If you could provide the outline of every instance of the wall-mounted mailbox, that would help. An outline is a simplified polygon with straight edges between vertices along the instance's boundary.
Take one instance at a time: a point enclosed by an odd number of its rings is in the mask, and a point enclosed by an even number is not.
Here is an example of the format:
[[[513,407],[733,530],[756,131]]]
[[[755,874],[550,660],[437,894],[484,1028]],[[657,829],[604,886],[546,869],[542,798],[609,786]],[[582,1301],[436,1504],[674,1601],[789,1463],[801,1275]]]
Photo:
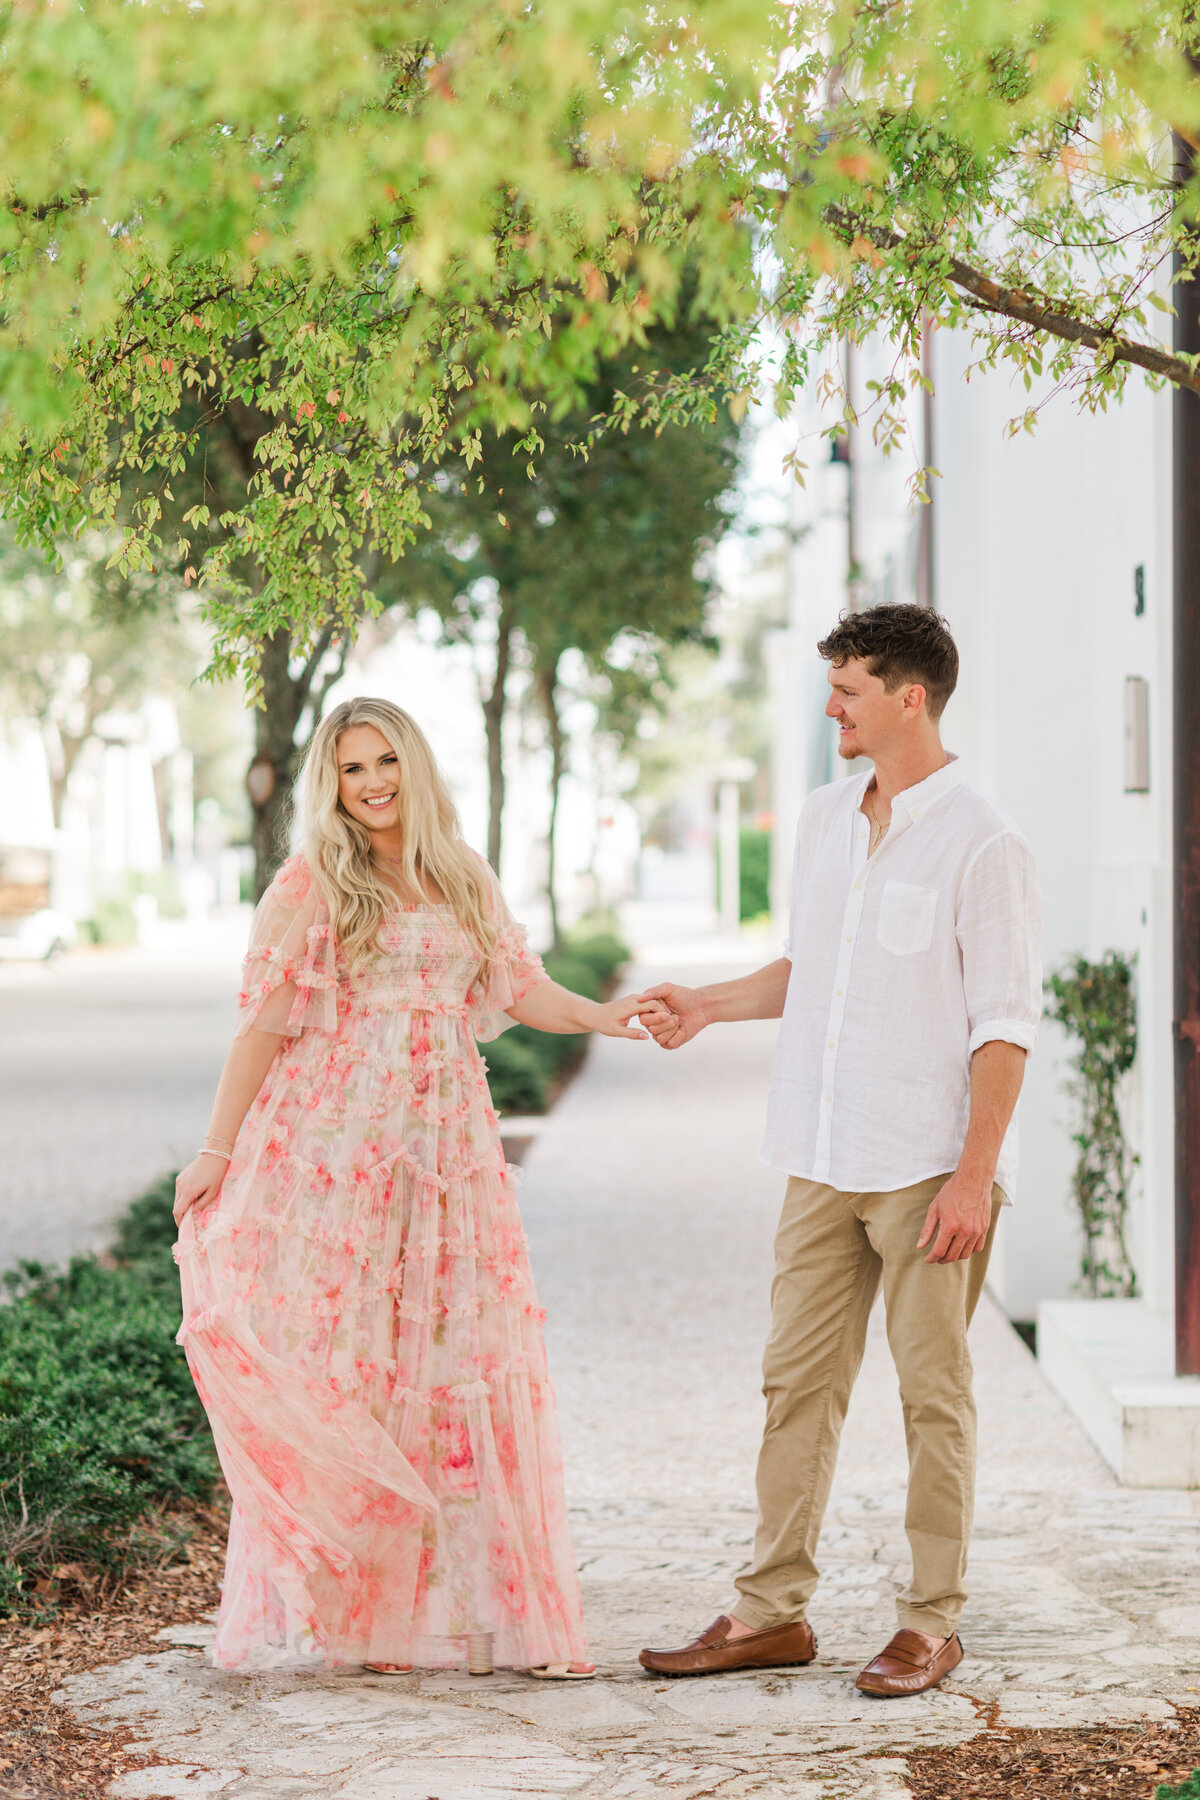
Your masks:
[[[1124,792],[1129,793],[1144,793],[1149,791],[1148,681],[1141,676],[1126,676],[1124,686]]]

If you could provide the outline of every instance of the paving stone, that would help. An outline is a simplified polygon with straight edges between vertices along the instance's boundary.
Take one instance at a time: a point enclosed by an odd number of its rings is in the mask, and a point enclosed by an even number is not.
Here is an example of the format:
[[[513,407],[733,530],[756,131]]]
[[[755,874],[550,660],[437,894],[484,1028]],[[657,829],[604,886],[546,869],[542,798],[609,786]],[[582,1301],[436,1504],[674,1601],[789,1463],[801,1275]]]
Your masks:
[[[171,1764],[139,1770],[123,1777],[108,1790],[120,1800],[144,1800],[148,1796],[170,1796],[172,1800],[189,1800],[193,1796],[211,1796],[220,1794],[240,1778],[240,1770],[212,1769],[197,1765]]]
[[[483,1733],[470,1739],[469,1745],[449,1745],[441,1754],[421,1755],[358,1775],[334,1790],[338,1800],[497,1800],[501,1796],[552,1796],[575,1793],[589,1784],[602,1768],[597,1761],[563,1754],[553,1744],[522,1736]]]

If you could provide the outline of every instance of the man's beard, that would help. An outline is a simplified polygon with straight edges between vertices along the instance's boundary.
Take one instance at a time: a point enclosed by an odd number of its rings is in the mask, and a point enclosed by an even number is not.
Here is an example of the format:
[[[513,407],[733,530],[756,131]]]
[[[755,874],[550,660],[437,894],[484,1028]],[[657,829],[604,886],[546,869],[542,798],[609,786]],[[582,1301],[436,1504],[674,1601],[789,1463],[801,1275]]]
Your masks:
[[[852,760],[862,754],[861,750],[853,746],[849,740],[839,732],[837,747],[837,754],[844,760]]]

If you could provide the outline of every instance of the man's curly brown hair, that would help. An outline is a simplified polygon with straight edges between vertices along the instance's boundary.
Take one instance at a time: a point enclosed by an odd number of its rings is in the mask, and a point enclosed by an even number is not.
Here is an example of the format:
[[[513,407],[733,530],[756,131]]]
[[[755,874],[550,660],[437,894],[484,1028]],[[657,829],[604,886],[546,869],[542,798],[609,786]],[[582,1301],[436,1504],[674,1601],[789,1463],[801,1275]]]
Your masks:
[[[880,678],[889,692],[905,684],[920,684],[926,689],[926,702],[931,718],[938,719],[955,688],[958,675],[958,651],[944,620],[935,611],[913,604],[883,604],[844,617],[817,646],[820,656],[838,668],[851,659],[865,662],[868,672]]]

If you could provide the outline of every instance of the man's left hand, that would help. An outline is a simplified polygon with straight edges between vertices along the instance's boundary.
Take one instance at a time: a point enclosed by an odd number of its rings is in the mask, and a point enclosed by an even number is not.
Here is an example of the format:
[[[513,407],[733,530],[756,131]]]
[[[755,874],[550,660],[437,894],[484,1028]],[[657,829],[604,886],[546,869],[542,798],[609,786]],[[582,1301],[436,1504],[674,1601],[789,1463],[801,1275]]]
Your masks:
[[[931,1245],[926,1263],[948,1263],[969,1258],[984,1247],[991,1221],[992,1205],[992,1183],[969,1179],[958,1171],[949,1177],[931,1203],[917,1245],[918,1250]]]

